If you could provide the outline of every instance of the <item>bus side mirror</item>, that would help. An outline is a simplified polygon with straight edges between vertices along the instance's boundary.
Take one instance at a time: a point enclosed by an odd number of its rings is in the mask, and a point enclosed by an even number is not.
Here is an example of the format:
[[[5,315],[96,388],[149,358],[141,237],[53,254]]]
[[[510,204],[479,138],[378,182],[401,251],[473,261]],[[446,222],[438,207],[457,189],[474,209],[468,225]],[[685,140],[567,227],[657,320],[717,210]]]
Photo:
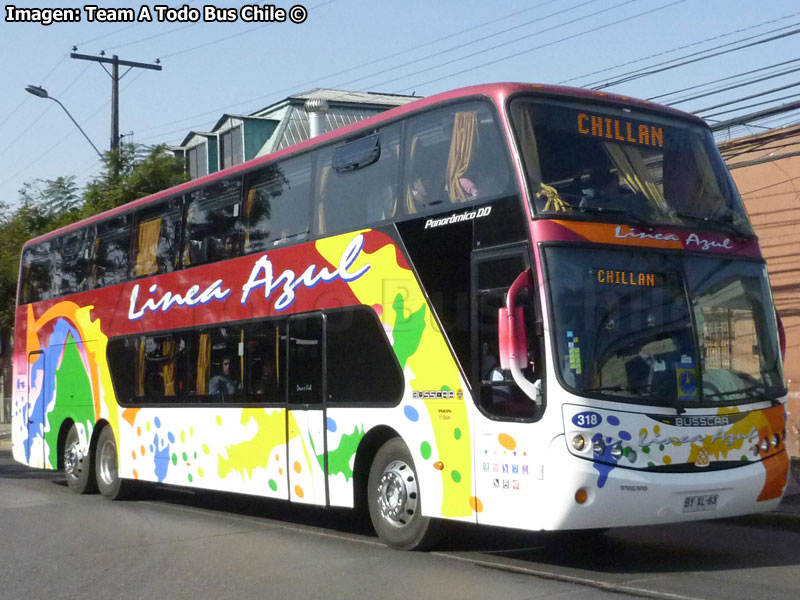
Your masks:
[[[527,368],[527,335],[524,316],[522,307],[514,307],[514,319],[509,318],[510,313],[508,307],[501,307],[498,311],[498,336],[499,360],[501,369],[509,370],[513,361],[521,369]],[[513,331],[513,337],[509,334]],[[514,343],[512,348],[512,338]]]

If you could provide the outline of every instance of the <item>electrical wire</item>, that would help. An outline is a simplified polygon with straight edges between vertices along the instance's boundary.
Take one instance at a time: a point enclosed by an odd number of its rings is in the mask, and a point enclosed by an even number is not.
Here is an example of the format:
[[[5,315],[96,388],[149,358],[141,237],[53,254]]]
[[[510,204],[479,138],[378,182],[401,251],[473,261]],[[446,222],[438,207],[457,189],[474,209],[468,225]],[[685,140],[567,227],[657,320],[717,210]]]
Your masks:
[[[668,54],[716,40],[774,23],[800,15],[800,13],[793,13],[793,14],[760,23],[759,24],[735,30],[722,34],[677,47],[661,52],[609,67],[598,70],[558,82],[559,85],[569,83],[580,79],[612,70]]]
[[[625,22],[666,9],[686,1],[687,0],[677,0],[666,5],[653,9],[649,10],[602,25],[538,46],[521,51],[490,61],[477,65],[430,80],[420,83],[412,87],[419,87],[430,84],[475,70],[483,68],[513,58],[567,41]],[[411,87],[404,89],[413,89]]]
[[[674,60],[681,60],[684,58],[691,58],[691,60],[687,60],[673,64],[676,61],[669,61],[653,66],[659,66],[662,68],[652,69],[648,71],[640,72],[600,85],[593,85],[591,89],[601,90],[670,70],[723,55],[781,39],[800,33],[800,29],[795,29],[766,39],[753,42],[737,47],[700,57],[692,58],[691,57],[720,48],[732,45],[727,44],[701,52],[686,56]],[[796,26],[800,23],[795,23],[791,26]]]

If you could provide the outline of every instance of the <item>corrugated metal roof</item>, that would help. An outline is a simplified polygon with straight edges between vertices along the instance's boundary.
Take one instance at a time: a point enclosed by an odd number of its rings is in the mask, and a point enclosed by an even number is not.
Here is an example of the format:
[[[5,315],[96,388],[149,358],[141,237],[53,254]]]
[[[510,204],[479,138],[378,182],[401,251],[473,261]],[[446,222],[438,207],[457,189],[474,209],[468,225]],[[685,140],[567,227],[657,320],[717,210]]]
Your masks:
[[[418,100],[422,97],[394,94],[388,94],[319,88],[305,92],[289,96],[288,99],[293,100],[306,100],[310,98],[318,98],[333,102],[365,104],[373,104],[383,106],[400,106]]]

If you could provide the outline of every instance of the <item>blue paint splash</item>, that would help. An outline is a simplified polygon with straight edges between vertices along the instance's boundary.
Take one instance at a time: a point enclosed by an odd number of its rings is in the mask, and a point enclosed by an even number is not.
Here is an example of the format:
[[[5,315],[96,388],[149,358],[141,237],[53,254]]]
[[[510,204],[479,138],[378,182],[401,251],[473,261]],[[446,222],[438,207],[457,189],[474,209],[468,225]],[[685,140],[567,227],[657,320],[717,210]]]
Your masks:
[[[419,419],[419,414],[417,410],[413,407],[407,404],[404,408],[404,415],[411,421],[416,423]]]

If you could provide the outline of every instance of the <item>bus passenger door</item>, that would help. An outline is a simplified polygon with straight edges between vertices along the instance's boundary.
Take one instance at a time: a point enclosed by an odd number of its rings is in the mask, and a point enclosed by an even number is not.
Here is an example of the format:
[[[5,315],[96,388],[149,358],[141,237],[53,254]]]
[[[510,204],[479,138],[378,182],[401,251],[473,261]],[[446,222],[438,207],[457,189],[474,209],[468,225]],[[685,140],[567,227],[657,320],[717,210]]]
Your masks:
[[[287,394],[288,398],[287,421],[287,470],[290,499],[294,502],[323,505],[327,505],[327,469],[325,427],[325,364],[324,341],[325,319],[321,312],[289,318],[288,326],[288,359]]]
[[[44,442],[44,435],[46,406],[51,399],[52,389],[53,369],[54,365],[48,365],[48,355],[41,351],[29,353],[28,361],[27,440],[25,444],[25,455],[29,465],[36,467],[43,467],[46,453],[46,448]]]
[[[529,266],[525,247],[500,249],[473,252],[472,267],[472,390],[481,413],[476,417],[474,443],[475,496],[481,500],[484,509],[477,515],[479,523],[505,526],[522,525],[531,515],[530,505],[536,485],[535,450],[533,446],[532,420],[535,413],[535,404],[515,383],[509,371],[500,364],[498,336],[498,309],[505,305],[507,292],[514,281]],[[536,351],[536,343],[531,343],[528,350]]]

